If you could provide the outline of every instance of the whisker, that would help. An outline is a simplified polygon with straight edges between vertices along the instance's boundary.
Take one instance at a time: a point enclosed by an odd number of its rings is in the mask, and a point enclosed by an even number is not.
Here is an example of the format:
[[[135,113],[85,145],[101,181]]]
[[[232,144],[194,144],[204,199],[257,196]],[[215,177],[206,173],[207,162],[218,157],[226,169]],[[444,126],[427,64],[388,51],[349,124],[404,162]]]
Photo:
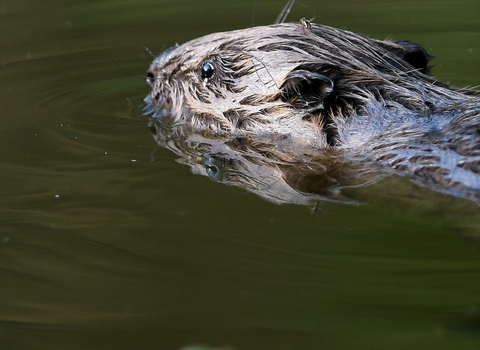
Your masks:
[[[274,23],[275,24],[284,23],[290,12],[295,2],[295,0],[289,0],[285,7],[284,7],[279,15],[276,19]]]

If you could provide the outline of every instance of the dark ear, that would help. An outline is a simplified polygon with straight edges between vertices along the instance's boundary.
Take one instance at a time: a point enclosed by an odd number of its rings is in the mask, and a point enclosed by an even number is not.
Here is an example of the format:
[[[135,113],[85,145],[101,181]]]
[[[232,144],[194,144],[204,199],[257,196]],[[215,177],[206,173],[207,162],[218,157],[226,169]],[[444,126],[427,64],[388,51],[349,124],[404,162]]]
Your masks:
[[[431,68],[428,64],[433,57],[434,56],[429,55],[425,49],[421,45],[407,41],[384,41],[379,44],[387,50],[411,65],[422,73],[428,74]]]
[[[316,110],[322,109],[324,100],[334,89],[334,81],[331,79],[321,74],[303,69],[298,69],[289,73],[281,87],[281,97],[284,102],[288,102],[296,109],[301,109],[308,113]]]

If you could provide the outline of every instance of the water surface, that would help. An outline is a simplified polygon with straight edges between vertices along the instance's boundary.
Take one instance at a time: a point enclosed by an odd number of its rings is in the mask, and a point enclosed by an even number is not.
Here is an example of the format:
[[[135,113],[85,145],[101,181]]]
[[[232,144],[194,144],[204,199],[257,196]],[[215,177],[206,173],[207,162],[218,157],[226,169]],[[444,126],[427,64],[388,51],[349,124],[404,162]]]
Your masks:
[[[175,161],[178,156],[156,144],[148,129],[148,118],[140,113],[148,88],[143,78],[152,58],[144,46],[155,54],[171,46],[210,32],[236,29],[273,22],[285,1],[163,1],[0,1],[0,348],[9,349],[177,349],[194,344],[237,349],[412,349],[479,349],[480,339],[480,208],[475,204],[420,187],[403,178],[389,177],[371,186],[348,190],[345,194],[357,200],[357,204],[318,203],[314,206],[276,205],[242,189],[223,185],[191,173],[188,167]],[[433,75],[457,85],[479,84],[480,42],[479,3],[473,1],[366,1],[304,2],[295,5],[288,19],[311,18],[318,22],[380,38],[406,39],[423,44],[430,54],[435,55]]]

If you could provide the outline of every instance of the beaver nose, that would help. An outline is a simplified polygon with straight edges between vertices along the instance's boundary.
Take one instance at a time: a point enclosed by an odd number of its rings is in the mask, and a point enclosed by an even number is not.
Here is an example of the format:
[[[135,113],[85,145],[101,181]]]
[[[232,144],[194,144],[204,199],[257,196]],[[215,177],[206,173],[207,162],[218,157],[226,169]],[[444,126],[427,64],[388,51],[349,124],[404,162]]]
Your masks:
[[[152,70],[148,70],[146,76],[146,80],[148,84],[149,84],[152,88],[155,80],[155,75],[153,71]]]

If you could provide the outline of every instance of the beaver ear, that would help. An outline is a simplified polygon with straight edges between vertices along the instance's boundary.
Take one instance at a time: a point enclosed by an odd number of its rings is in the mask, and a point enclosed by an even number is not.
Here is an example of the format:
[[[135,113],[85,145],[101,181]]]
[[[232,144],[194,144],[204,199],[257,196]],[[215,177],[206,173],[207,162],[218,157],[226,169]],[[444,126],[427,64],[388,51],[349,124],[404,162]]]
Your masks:
[[[435,57],[429,55],[425,49],[420,45],[412,42],[406,41],[384,41],[379,44],[387,50],[411,65],[418,70],[423,73],[428,74],[432,67],[428,65],[429,61]]]
[[[332,92],[334,88],[334,81],[331,79],[319,73],[299,69],[301,70],[294,70],[287,75],[284,82],[280,88],[282,101],[290,103],[295,109],[302,109],[308,111],[312,111],[322,109],[324,98]]]

